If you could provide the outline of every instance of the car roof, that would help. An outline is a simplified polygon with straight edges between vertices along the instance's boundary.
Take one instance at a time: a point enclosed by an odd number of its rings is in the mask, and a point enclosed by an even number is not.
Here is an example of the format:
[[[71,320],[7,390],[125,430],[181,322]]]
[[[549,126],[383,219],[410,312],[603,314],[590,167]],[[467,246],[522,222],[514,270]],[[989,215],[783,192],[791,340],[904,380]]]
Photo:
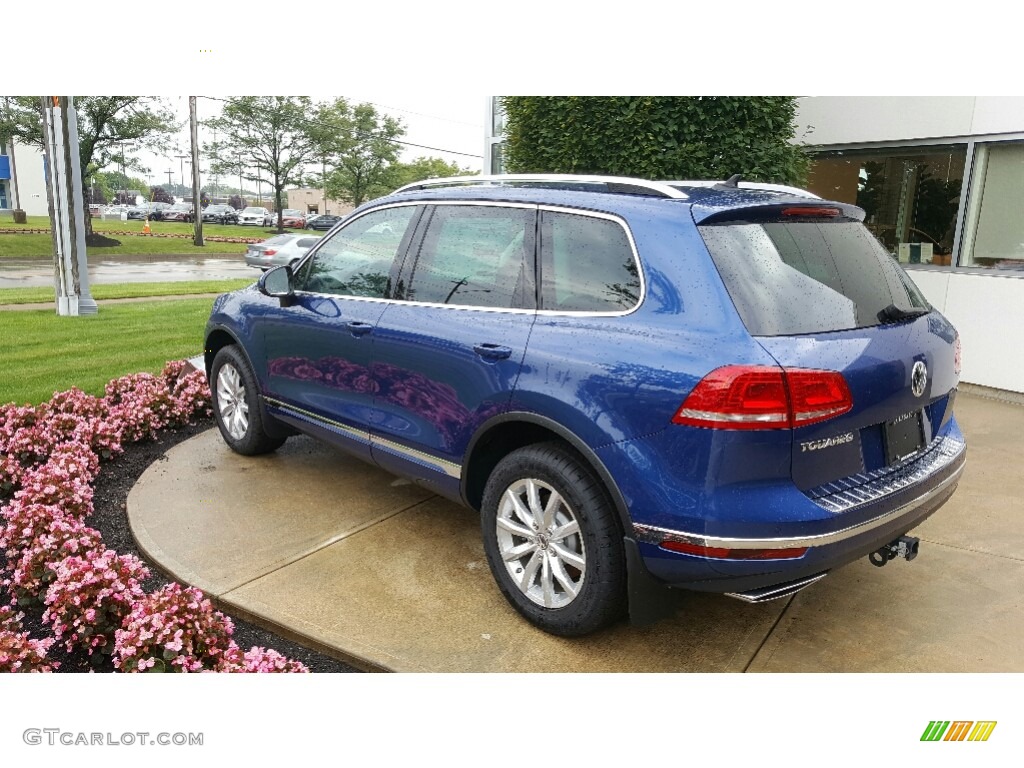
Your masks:
[[[737,212],[767,206],[834,206],[840,208],[843,218],[863,220],[864,212],[855,206],[821,199],[809,192],[794,187],[740,182],[736,185],[718,181],[677,181],[653,182],[623,177],[564,176],[540,175],[534,177],[511,175],[484,177],[461,177],[454,180],[438,179],[407,186],[386,197],[368,203],[365,207],[403,200],[466,200],[519,202],[599,210],[622,214],[685,209],[691,211],[696,223],[727,211]],[[669,196],[668,188],[679,196]],[[442,186],[447,181],[454,185]]]

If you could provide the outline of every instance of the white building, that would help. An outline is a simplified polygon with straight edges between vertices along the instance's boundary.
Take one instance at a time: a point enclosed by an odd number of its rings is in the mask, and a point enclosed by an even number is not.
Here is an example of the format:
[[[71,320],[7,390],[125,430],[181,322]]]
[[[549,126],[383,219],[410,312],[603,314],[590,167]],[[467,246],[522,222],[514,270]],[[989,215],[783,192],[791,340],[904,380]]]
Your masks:
[[[824,197],[854,203],[867,210],[866,224],[898,258],[931,303],[949,318],[960,331],[963,351],[962,382],[1024,394],[1024,259],[1024,97],[807,97],[798,101],[796,139],[813,147],[815,153],[808,188]]]
[[[15,142],[0,146],[0,214],[9,214],[17,203],[29,216],[48,216],[48,208],[43,154],[38,148]]]
[[[1024,273],[1024,97],[806,97],[798,100],[795,137],[814,154],[807,188],[826,198],[857,204],[866,210],[866,225],[900,261],[929,300],[955,324],[961,334],[963,383],[1024,394]],[[501,173],[504,118],[495,99],[488,99],[484,152],[484,173]]]

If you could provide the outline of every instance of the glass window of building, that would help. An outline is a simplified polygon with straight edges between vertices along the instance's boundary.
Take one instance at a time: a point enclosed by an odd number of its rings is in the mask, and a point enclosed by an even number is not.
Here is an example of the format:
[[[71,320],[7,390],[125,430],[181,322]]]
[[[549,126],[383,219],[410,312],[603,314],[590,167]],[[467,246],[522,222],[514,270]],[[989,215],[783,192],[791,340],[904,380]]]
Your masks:
[[[1024,273],[1024,183],[1024,144],[1019,143],[976,144],[971,184],[961,252],[960,266],[992,268],[996,270],[1011,270]]]
[[[947,266],[951,264],[956,222],[966,159],[966,144],[820,153],[812,162],[808,188],[823,198],[855,204],[864,209],[866,226],[899,262],[909,265]]]

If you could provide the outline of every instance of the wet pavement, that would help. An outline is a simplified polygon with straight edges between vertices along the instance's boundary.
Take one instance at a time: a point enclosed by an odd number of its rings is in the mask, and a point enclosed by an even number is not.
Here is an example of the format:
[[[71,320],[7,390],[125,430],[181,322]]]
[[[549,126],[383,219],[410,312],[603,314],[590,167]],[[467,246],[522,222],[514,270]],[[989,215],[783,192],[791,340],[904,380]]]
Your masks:
[[[91,256],[87,259],[90,284],[105,284],[135,282],[174,282],[204,280],[215,280],[258,277],[258,271],[244,264],[244,256],[210,254],[202,257],[184,256]],[[5,259],[0,262],[0,288],[39,287],[49,287],[54,285],[54,270],[52,261],[37,259]]]
[[[863,559],[837,570],[812,587],[781,600],[754,606],[717,595],[678,592],[673,615],[650,627],[637,628],[624,623],[581,639],[556,638],[533,628],[507,605],[494,583],[484,557],[477,514],[312,439],[295,436],[273,455],[249,458],[231,453],[215,428],[177,446],[146,472],[128,497],[128,516],[139,547],[171,575],[199,587],[241,616],[364,668],[400,671],[530,671],[999,672],[1024,671],[1024,538],[1021,534],[1024,481],[1017,458],[1024,415],[1023,406],[962,393],[955,407],[968,443],[969,460],[957,491],[948,503],[912,533],[922,539],[920,555],[911,563],[898,560],[879,570]]]

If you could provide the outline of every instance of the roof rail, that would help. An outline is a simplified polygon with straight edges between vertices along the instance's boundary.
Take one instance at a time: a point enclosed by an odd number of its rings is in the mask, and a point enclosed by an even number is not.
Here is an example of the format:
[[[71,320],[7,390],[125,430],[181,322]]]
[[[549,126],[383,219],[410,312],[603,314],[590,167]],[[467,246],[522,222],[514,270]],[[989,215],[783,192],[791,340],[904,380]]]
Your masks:
[[[453,186],[500,186],[504,184],[563,184],[570,183],[589,184],[605,184],[639,188],[671,199],[688,199],[687,194],[674,187],[670,183],[637,178],[593,175],[547,174],[503,174],[499,175],[484,175],[449,177],[425,180],[406,185],[395,191],[397,193],[434,187]]]
[[[738,181],[738,189],[745,189],[771,191],[787,193],[797,196],[815,199],[822,199],[817,195],[807,190],[791,186],[769,183]],[[727,182],[711,180],[679,180],[677,181],[664,181],[660,183],[676,187],[697,187],[706,188],[724,185]]]

